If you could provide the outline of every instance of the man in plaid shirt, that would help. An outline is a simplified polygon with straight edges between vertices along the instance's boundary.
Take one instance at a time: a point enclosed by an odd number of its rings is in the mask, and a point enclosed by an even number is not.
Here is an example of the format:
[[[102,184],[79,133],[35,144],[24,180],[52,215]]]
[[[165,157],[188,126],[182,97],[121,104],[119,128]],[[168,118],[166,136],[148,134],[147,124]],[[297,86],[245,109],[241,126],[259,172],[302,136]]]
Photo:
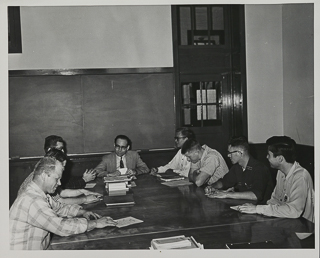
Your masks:
[[[47,249],[50,243],[50,232],[61,236],[65,236],[82,233],[97,228],[102,228],[108,226],[114,226],[117,224],[109,217],[103,217],[90,211],[83,210],[82,207],[76,204],[68,205],[62,204],[53,200],[49,194],[54,193],[57,187],[61,184],[60,180],[64,169],[62,163],[54,158],[50,157],[44,157],[38,163],[34,171],[34,177],[26,189],[15,201],[10,209],[9,217],[10,235],[10,249]],[[89,220],[91,215],[95,220]]]

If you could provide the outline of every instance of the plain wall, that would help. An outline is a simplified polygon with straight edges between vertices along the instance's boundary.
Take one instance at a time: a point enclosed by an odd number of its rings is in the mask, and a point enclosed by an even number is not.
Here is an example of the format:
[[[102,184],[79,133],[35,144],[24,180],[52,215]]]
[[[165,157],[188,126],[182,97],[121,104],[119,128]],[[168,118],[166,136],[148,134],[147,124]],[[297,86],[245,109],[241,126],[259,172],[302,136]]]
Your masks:
[[[9,70],[40,69],[63,69],[86,68],[129,68],[152,67],[173,67],[171,15],[171,6],[109,6],[39,7],[20,7],[22,42],[22,54],[9,54]]]
[[[262,143],[268,138],[273,135],[283,135],[283,72],[282,49],[282,5],[245,5],[246,44],[247,95],[248,109],[248,137],[250,142],[257,143]]]
[[[307,145],[314,146],[314,57],[314,17],[313,4],[296,4],[292,5],[283,5],[283,15],[282,19],[283,29],[283,89],[284,95],[283,104],[284,134],[293,138],[298,142]]]
[[[314,146],[314,50],[313,37],[314,30],[313,25],[314,17],[313,4],[286,4],[282,5],[245,5],[246,33],[248,109],[248,131],[250,141],[256,143],[263,142],[272,135],[287,135],[295,139],[297,143],[307,145]]]

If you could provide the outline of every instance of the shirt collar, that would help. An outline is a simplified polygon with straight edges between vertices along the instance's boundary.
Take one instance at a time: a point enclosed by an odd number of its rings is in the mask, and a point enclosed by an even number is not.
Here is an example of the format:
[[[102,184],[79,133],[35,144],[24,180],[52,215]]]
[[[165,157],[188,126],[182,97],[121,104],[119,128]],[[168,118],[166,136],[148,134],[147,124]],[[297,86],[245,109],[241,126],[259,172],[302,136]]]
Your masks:
[[[44,198],[46,198],[46,194],[44,193],[42,189],[40,189],[40,187],[33,181],[32,180],[29,184],[29,187],[36,191],[38,193]]]
[[[299,164],[295,161],[293,164],[293,165],[289,171],[289,172],[286,177],[287,178],[288,178],[294,174],[292,173],[296,170],[296,166]]]

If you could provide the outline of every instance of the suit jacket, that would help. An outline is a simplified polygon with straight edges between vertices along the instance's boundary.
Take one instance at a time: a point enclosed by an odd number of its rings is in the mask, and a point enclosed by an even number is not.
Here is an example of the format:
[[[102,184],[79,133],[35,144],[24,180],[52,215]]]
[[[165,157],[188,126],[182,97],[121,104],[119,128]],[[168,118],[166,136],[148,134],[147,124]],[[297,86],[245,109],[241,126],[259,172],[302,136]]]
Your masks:
[[[137,152],[129,150],[125,155],[126,159],[126,167],[136,172],[137,176],[139,174],[149,173],[149,169],[147,166],[142,160]],[[106,155],[102,157],[102,161],[100,163],[95,169],[98,177],[102,177],[107,175],[107,174],[115,172],[117,170],[116,163],[116,155],[113,151],[112,153]]]

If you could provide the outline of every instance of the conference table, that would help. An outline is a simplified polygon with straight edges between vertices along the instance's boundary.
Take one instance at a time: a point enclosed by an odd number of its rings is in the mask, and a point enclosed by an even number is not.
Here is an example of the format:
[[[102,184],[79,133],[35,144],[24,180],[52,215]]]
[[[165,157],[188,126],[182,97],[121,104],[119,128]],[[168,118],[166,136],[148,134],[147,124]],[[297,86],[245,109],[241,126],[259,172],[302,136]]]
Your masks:
[[[109,216],[115,219],[119,219],[130,216],[143,221],[142,223],[134,224],[123,228],[109,227],[94,230],[80,234],[64,237],[53,235],[51,245],[51,249],[64,250],[116,250],[149,249],[151,240],[157,238],[169,237],[178,235],[193,236],[197,242],[203,244],[204,249],[225,249],[227,243],[260,243],[266,241],[272,241],[274,248],[301,248],[301,243],[296,233],[314,232],[314,224],[302,218],[294,219],[277,218],[254,214],[244,214],[230,208],[232,206],[250,202],[246,200],[222,199],[208,198],[204,193],[204,188],[193,184],[176,187],[170,187],[162,184],[158,178],[148,174],[138,175],[134,181],[136,186],[131,188],[134,197],[135,205],[107,207],[103,200],[95,203],[83,205],[84,209],[93,211],[103,216]],[[103,178],[97,178],[95,187],[90,190],[106,194]]]

